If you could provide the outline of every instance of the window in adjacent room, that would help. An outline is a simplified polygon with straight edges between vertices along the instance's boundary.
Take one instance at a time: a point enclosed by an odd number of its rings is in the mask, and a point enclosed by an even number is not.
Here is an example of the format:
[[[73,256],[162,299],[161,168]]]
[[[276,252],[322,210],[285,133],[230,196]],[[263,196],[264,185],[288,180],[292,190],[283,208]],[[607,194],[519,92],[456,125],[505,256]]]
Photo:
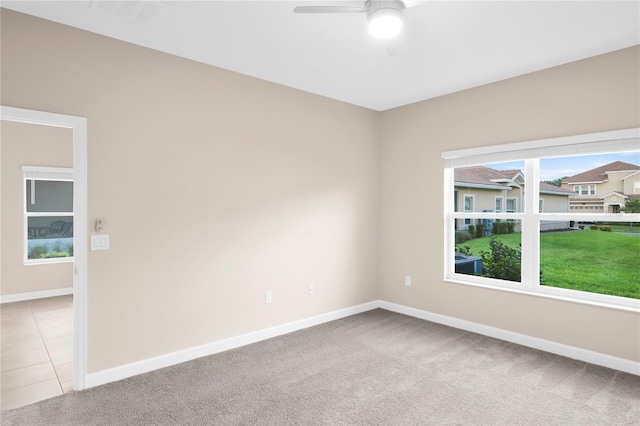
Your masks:
[[[24,186],[24,261],[25,265],[68,262],[73,260],[73,170],[68,168],[39,167],[23,166]]]

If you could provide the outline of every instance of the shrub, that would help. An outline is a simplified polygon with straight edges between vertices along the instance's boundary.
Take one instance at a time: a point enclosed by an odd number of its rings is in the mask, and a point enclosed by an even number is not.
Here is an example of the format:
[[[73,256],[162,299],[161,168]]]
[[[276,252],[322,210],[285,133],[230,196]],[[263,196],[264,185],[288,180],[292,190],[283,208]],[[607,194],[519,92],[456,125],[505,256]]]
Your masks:
[[[611,226],[607,225],[602,225],[598,227],[601,231],[610,232],[611,232],[612,228]]]
[[[42,256],[47,254],[48,250],[46,246],[47,245],[37,245],[39,246],[34,246],[28,256],[29,259],[37,259],[42,258]]]
[[[480,238],[484,236],[484,225],[480,223],[476,225],[475,230],[476,230],[475,234],[476,238]]]
[[[53,258],[68,257],[71,255],[67,252],[57,251],[53,251],[49,253],[46,253],[40,256],[41,259]]]
[[[493,232],[491,232],[495,235],[503,234],[506,233],[505,224],[504,222],[499,222],[497,221],[493,223]]]
[[[494,225],[494,229],[493,234],[510,234],[514,233],[515,227],[515,223],[513,222],[495,222]]]
[[[584,225],[578,225],[578,227],[580,230],[584,230],[585,226],[584,228]]]
[[[475,238],[476,238],[476,227],[474,225],[470,224],[468,227],[468,231],[472,239]]]
[[[456,250],[457,253],[461,253],[468,256],[471,255],[471,249],[469,245],[466,245],[462,246],[456,246],[455,250]]]
[[[598,230],[599,226],[598,228],[598,225],[593,224],[595,225],[590,225],[589,229],[594,230]]]
[[[483,270],[483,276],[511,281],[520,281],[521,277],[521,250],[509,247],[499,240],[492,236],[490,243],[490,252],[483,251],[481,255]]]
[[[46,245],[42,245],[34,246],[28,256],[29,259],[46,259],[53,258],[68,257],[73,256],[73,244],[69,244],[65,251],[57,243],[53,250],[49,252]]]
[[[466,231],[456,231],[455,234],[455,244],[459,244],[463,243],[472,239],[471,235]],[[72,254],[73,247],[72,245],[71,248],[71,252]]]

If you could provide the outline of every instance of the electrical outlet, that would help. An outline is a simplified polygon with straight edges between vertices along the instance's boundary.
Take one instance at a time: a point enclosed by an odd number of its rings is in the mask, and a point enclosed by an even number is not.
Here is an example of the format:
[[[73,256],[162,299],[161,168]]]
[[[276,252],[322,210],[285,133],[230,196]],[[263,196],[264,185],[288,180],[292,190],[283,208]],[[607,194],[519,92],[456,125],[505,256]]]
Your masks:
[[[315,290],[314,287],[314,285],[309,285],[308,288],[308,293],[309,295],[313,295]]]
[[[411,276],[405,276],[405,285],[407,286],[411,286]]]
[[[266,291],[265,294],[265,303],[268,304],[272,303],[272,292],[270,291]]]

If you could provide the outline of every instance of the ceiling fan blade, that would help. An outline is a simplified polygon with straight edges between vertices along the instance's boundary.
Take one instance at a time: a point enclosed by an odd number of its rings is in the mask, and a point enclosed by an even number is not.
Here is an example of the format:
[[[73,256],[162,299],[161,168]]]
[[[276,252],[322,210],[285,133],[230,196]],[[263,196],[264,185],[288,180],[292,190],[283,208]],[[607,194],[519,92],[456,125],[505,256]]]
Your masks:
[[[402,0],[402,3],[404,3],[405,8],[409,8],[420,5],[426,3],[426,1],[424,0]]]
[[[294,13],[360,13],[367,12],[368,9],[363,7],[339,6],[298,6],[294,8]]]

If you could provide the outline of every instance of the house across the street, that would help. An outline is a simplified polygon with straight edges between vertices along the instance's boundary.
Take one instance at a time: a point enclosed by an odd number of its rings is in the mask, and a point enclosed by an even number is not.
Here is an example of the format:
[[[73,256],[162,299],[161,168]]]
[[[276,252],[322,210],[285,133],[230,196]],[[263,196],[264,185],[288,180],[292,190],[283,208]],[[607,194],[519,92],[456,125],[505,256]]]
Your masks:
[[[456,211],[473,212],[486,212],[507,213],[522,212],[524,207],[524,176],[522,170],[497,170],[483,166],[473,166],[454,169],[455,191],[454,202]],[[538,212],[547,212],[570,213],[570,197],[574,194],[572,190],[540,182]],[[540,225],[542,231],[569,228],[569,221],[546,221]],[[456,222],[456,230],[463,230],[480,221],[472,219],[461,219]],[[519,224],[515,223],[515,231],[519,232]],[[486,230],[487,220],[483,219]]]
[[[563,178],[561,186],[566,189],[572,191],[573,195],[569,198],[570,212],[581,213],[620,213],[620,207],[624,207],[626,200],[631,198],[640,199],[640,166],[620,161],[616,161],[606,165],[583,172],[574,176]]]

